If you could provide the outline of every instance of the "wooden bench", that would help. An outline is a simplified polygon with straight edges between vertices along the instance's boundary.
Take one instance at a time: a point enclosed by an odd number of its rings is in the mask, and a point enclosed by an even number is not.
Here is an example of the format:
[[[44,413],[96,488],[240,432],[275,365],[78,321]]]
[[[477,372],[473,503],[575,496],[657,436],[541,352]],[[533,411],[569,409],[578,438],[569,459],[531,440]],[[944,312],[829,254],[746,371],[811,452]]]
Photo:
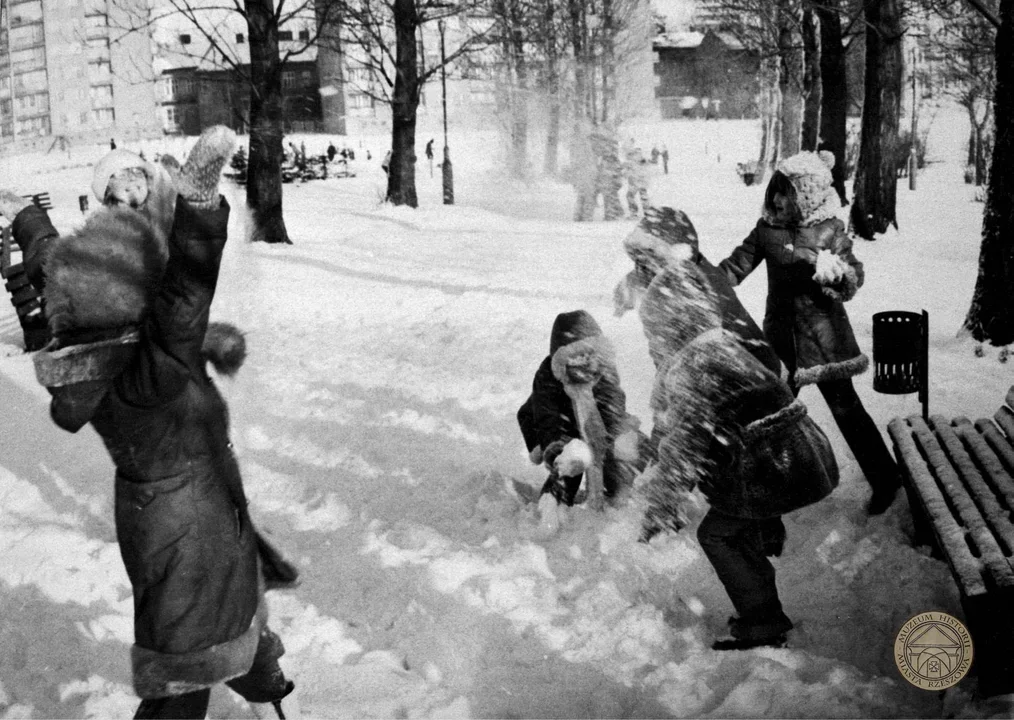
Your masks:
[[[30,352],[38,350],[48,343],[50,336],[44,312],[41,295],[30,282],[22,263],[13,263],[12,254],[16,245],[9,224],[0,233],[0,275],[5,281],[5,287],[11,296],[11,303],[15,307],[23,333],[26,350]],[[52,203],[48,192],[22,196],[31,200],[37,206],[48,211],[52,208]]]
[[[1014,386],[993,418],[973,421],[961,416],[951,420],[935,414],[926,422],[920,415],[893,419],[888,427],[903,477],[915,525],[915,544],[925,544],[947,562],[959,588],[964,616],[973,641],[974,663],[981,694],[988,696],[1014,692],[1014,654],[1010,650],[1014,641],[1014,458]]]

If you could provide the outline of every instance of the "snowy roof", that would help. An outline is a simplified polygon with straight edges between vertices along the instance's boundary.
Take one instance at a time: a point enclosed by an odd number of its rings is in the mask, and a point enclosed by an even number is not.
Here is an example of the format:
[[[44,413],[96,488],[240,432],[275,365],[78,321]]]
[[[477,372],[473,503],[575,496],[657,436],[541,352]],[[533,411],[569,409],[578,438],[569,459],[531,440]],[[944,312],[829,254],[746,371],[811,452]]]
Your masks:
[[[653,44],[656,47],[679,48],[694,48],[699,47],[704,38],[704,34],[696,31],[683,31],[677,32],[665,33],[657,36]]]

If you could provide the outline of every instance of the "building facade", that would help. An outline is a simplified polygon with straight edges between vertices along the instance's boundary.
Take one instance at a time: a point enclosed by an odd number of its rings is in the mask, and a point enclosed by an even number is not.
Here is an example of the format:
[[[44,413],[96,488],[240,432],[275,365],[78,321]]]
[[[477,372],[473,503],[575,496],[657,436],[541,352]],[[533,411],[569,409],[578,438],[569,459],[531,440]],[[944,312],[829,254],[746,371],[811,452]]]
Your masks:
[[[118,37],[115,28],[121,26],[131,5],[103,0],[0,0],[0,142],[33,145],[45,144],[46,139],[91,140],[107,137],[133,138],[154,135],[161,129],[156,110],[151,44],[144,32]]]
[[[655,52],[656,98],[662,119],[671,119],[688,117],[731,118],[757,117],[758,107],[760,57],[758,53],[744,48],[732,35],[709,30],[702,33],[697,31],[678,32],[661,35],[652,43]]]

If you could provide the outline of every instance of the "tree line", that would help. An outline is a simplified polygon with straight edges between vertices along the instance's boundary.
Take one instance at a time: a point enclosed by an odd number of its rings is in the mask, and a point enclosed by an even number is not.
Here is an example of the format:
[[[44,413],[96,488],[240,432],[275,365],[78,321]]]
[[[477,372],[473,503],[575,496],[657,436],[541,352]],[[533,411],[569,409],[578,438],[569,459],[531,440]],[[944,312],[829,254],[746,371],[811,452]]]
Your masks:
[[[423,87],[449,65],[483,67],[498,80],[506,133],[511,147],[508,171],[519,178],[529,173],[530,109],[536,99],[546,116],[542,173],[558,174],[563,143],[589,125],[615,128],[627,119],[623,75],[650,55],[653,30],[649,0],[160,0],[157,8],[132,0],[112,0],[129,11],[128,32],[142,31],[169,13],[186,19],[210,44],[224,64],[244,73],[250,88],[250,142],[247,201],[255,215],[256,240],[290,243],[282,211],[282,69],[287,61],[314,46],[340,52],[345,65],[370,81],[358,89],[390,107],[392,151],[386,198],[393,203],[415,207],[416,117]],[[987,182],[979,275],[963,330],[978,340],[1004,345],[1014,342],[1014,254],[1009,233],[1014,224],[1012,121],[1012,3],[998,0],[700,0],[709,15],[759,55],[761,139],[757,163],[761,174],[797,151],[827,149],[835,155],[834,186],[849,210],[851,231],[869,240],[897,225],[897,151],[901,138],[901,112],[906,74],[916,70],[904,57],[905,36],[918,35],[935,60],[920,84],[955,100],[970,115],[969,165],[976,180]],[[863,102],[858,160],[849,198],[845,178],[847,125],[846,51],[853,42],[864,46]],[[246,70],[211,18],[224,10],[242,17],[248,29],[249,65]],[[454,22],[451,47],[434,63],[419,51],[424,28],[438,24],[442,42],[446,24]],[[297,45],[279,54],[279,28],[297,23],[314,29]],[[913,92],[912,113],[918,112],[921,99]]]

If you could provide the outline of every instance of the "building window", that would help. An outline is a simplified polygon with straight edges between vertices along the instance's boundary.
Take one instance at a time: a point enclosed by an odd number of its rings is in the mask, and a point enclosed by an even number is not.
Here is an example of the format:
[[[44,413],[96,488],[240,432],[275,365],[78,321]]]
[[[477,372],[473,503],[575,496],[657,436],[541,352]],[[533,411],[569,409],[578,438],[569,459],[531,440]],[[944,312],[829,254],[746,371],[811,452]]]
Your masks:
[[[313,83],[313,76],[312,71],[306,70],[300,72],[300,79],[303,86],[311,86]]]
[[[180,34],[179,39],[181,45],[187,45],[191,43],[191,34]]]
[[[292,71],[282,71],[281,83],[283,88],[293,88],[296,84],[296,73]]]
[[[245,37],[243,33],[237,33],[236,36],[236,43],[239,44],[244,44],[245,42]]]
[[[298,34],[299,40],[304,41],[309,41],[309,30],[300,30]]]
[[[91,86],[90,91],[91,104],[93,108],[103,108],[111,106],[113,102],[113,87],[110,83],[106,85]]]
[[[290,31],[279,31],[278,36],[278,41],[292,41],[293,37],[293,33]]]
[[[92,110],[92,118],[97,126],[108,126],[113,124],[115,119],[113,108],[104,108],[100,109]]]

